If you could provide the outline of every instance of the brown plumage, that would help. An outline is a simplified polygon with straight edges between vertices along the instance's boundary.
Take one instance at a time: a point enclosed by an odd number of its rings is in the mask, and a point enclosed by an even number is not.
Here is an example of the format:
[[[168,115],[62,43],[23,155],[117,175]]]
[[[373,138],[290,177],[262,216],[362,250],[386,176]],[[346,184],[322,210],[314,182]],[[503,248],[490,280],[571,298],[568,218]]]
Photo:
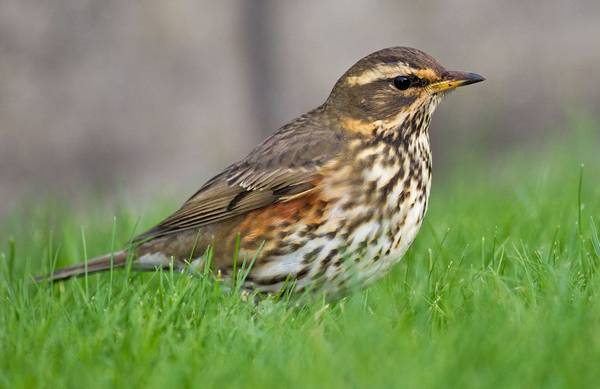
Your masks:
[[[396,46],[376,52],[360,60],[339,79],[325,103],[284,126],[259,145],[247,156],[211,179],[178,210],[155,227],[136,238],[131,249],[93,260],[86,265],[88,273],[125,266],[127,254],[133,256],[133,269],[152,269],[172,265],[178,268],[205,266],[204,254],[209,246],[215,254],[211,266],[226,278],[232,275],[235,244],[239,238],[239,260],[257,258],[245,281],[245,288],[275,293],[291,281],[296,292],[312,289],[338,295],[355,286],[364,286],[386,273],[403,255],[418,232],[427,207],[431,177],[431,162],[428,128],[432,113],[446,91],[483,80],[481,76],[471,73],[447,71],[433,58],[419,50]],[[44,279],[55,281],[86,273],[84,265],[59,270]]]

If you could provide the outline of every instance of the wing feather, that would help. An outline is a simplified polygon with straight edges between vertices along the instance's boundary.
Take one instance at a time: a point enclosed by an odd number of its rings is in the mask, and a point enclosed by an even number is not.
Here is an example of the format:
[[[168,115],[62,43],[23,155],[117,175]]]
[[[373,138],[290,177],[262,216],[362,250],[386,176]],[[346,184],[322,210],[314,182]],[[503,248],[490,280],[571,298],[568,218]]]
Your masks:
[[[200,228],[207,225],[232,218],[275,203],[302,196],[313,191],[322,177],[322,168],[339,156],[343,143],[339,132],[323,126],[323,120],[316,120],[319,113],[314,111],[297,119],[282,128],[256,148],[243,160],[230,166],[220,174],[211,179],[178,210],[155,227],[138,237],[136,241],[146,240],[186,230]]]

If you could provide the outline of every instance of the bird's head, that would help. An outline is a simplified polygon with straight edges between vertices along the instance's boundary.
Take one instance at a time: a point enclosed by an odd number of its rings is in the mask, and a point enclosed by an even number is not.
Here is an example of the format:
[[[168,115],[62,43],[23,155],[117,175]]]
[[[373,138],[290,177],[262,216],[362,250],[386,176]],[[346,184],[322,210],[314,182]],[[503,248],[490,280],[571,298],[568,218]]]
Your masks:
[[[448,71],[432,57],[417,49],[405,47],[392,47],[375,52],[361,59],[344,74],[335,85],[325,105],[332,107],[347,130],[370,133],[374,127],[385,128],[399,128],[406,119],[419,112],[424,112],[429,117],[445,93],[458,87],[484,81],[483,77],[477,74],[458,71]]]

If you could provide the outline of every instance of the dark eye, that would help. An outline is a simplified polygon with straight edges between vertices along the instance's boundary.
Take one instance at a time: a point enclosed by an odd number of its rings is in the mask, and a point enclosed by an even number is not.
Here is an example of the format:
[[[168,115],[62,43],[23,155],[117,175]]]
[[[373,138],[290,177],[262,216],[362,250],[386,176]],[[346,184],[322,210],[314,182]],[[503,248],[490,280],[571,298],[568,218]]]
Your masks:
[[[410,78],[403,76],[398,76],[394,78],[393,82],[395,87],[400,90],[404,90],[408,89],[411,85],[411,81]]]

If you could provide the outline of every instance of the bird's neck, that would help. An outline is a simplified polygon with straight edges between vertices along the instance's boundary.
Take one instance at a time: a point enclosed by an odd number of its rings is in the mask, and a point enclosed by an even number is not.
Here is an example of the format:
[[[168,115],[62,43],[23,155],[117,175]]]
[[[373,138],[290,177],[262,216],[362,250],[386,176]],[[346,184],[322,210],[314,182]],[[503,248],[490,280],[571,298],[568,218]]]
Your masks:
[[[357,136],[351,144],[350,152],[354,159],[355,173],[364,181],[360,188],[383,188],[393,196],[386,202],[390,205],[399,199],[400,193],[396,187],[406,186],[410,193],[410,188],[414,185],[414,190],[423,194],[423,198],[428,198],[432,163],[428,127],[435,106],[424,105],[409,113],[395,126],[378,126],[369,137],[363,136]]]
[[[417,102],[413,105],[402,110],[395,115],[384,119],[379,119],[358,117],[350,114],[337,116],[336,119],[341,127],[348,133],[357,138],[362,138],[362,140],[370,144],[382,142],[395,145],[409,142],[423,136],[428,137],[428,130],[432,115],[440,100],[439,96],[431,96],[424,101],[422,100]]]

